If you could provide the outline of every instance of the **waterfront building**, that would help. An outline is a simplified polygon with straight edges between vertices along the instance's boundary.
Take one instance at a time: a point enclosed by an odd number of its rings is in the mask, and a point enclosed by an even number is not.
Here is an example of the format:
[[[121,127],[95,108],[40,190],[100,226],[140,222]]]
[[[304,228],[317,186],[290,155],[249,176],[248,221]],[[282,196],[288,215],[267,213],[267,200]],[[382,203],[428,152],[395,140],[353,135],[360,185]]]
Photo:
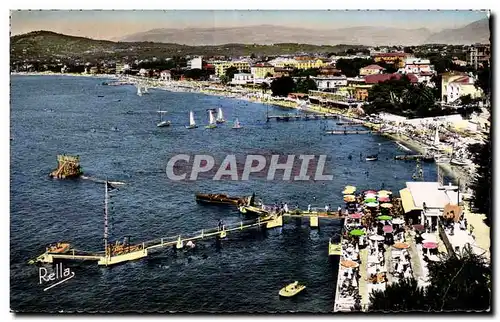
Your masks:
[[[488,62],[489,64],[491,53],[489,44],[475,44],[473,45],[472,45],[468,48],[466,56],[467,64],[473,66],[476,70],[486,62]]]
[[[268,63],[263,62],[265,63],[258,63],[251,66],[251,73],[254,79],[265,79],[269,73],[270,74],[273,75],[274,73],[274,68],[275,67]]]
[[[384,62],[388,64],[395,64],[395,67],[399,68],[403,68],[405,65],[405,60],[407,56],[407,54],[406,53],[398,52],[393,52],[389,53],[381,53],[375,54],[373,58],[376,63],[380,62]]]
[[[252,74],[248,73],[236,73],[231,81],[231,84],[238,85],[245,85],[251,83],[253,83],[253,79]]]
[[[213,64],[215,68],[215,74],[218,78],[219,77],[223,76],[228,68],[233,67],[237,68],[239,72],[249,72],[250,70],[250,65],[249,61],[245,60],[241,60],[239,61],[217,61],[213,62]]]
[[[445,103],[450,103],[454,102],[462,96],[471,95],[472,98],[477,98],[482,97],[483,93],[481,89],[476,87],[475,84],[476,79],[471,75],[465,73],[457,72],[449,72],[442,75],[442,80],[441,84],[442,94],[441,100]]]
[[[375,64],[370,65],[359,69],[359,75],[364,76],[368,75],[381,74],[384,72],[385,68],[382,67]]]
[[[319,76],[315,77],[311,77],[316,83],[318,90],[326,90],[347,86],[347,77],[345,76]]]
[[[203,65],[203,62],[202,57],[196,57],[188,61],[187,64],[187,68],[190,69],[202,69]]]

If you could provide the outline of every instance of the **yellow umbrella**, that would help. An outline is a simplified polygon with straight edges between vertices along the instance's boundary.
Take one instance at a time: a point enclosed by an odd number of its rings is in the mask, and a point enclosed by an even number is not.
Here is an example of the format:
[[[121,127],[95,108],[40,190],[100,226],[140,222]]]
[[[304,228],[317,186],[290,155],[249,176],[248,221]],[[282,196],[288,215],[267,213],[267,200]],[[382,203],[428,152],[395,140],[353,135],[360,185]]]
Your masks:
[[[347,202],[354,202],[356,199],[354,195],[345,195],[344,197],[344,201]]]
[[[380,190],[379,192],[378,190],[378,195],[391,195],[392,193],[391,191],[385,190]]]

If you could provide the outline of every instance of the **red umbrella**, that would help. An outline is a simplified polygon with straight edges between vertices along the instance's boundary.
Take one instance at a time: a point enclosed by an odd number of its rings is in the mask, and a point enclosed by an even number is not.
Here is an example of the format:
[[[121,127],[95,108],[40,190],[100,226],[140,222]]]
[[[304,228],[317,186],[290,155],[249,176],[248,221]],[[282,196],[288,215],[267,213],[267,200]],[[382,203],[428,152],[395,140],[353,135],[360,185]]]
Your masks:
[[[438,246],[438,244],[434,242],[427,242],[423,244],[423,248],[430,249],[436,249]]]
[[[386,196],[382,196],[384,197],[379,197],[378,200],[380,202],[390,202],[390,198]]]
[[[383,227],[383,231],[386,233],[392,233],[393,231],[393,230],[392,226],[388,225],[386,225]]]
[[[359,219],[363,216],[362,215],[361,213],[353,213],[355,214],[351,214],[350,217],[350,218],[355,219]]]
[[[373,190],[369,190],[364,192],[365,196],[367,194],[372,194],[376,195],[377,193],[377,192]]]

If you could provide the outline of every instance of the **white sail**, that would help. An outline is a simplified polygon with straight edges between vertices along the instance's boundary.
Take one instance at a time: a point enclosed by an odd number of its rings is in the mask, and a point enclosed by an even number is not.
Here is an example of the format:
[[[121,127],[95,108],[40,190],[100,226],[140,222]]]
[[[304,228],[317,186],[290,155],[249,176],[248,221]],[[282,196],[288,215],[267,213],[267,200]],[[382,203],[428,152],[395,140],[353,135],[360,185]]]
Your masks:
[[[193,111],[190,111],[189,125],[191,126],[195,126],[196,124],[194,119],[194,115]]]
[[[144,93],[150,93],[148,91],[148,87],[144,87]]]
[[[439,135],[438,128],[436,128],[434,140],[434,144],[435,146],[439,145],[440,141],[439,139]]]
[[[212,110],[209,110],[209,123],[210,125],[215,124],[215,121],[214,116]]]
[[[141,96],[142,95],[142,91],[140,85],[137,85],[137,95]]]
[[[238,127],[240,126],[239,120],[236,118],[235,122],[235,126]]]
[[[220,107],[218,110],[218,113],[217,120],[222,121],[220,120],[224,120],[222,110]]]

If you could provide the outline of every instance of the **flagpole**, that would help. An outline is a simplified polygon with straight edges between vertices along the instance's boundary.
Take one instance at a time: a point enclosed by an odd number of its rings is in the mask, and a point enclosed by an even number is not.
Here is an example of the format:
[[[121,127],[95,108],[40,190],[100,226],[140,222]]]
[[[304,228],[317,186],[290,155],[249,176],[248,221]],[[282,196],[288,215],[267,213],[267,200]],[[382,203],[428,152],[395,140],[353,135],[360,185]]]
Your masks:
[[[108,257],[108,181],[106,177],[105,186],[105,200],[104,219],[104,240],[105,252],[105,256]]]

